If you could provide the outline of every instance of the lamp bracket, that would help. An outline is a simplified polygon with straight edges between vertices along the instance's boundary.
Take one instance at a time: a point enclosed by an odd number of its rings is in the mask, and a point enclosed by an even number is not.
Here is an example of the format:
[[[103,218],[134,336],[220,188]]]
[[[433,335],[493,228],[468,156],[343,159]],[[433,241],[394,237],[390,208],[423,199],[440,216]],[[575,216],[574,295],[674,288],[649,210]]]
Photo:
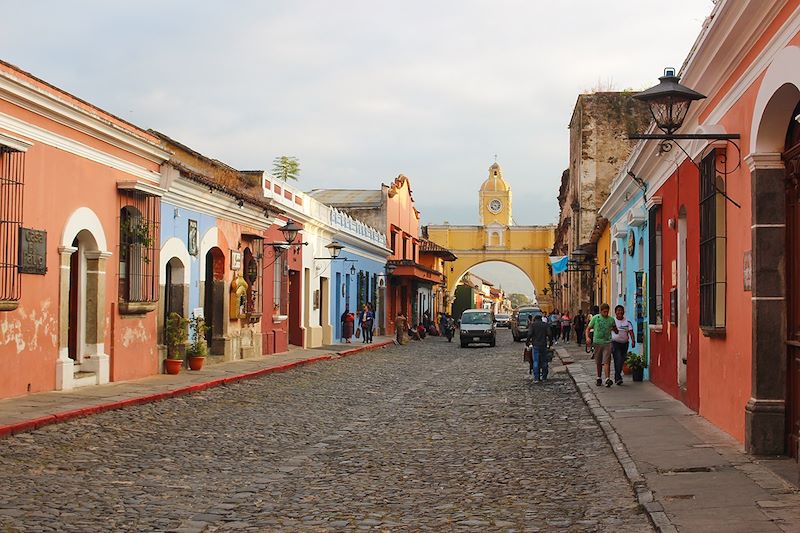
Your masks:
[[[729,170],[727,168],[727,151],[722,151],[720,157],[721,169],[715,165],[715,171],[726,178],[741,167],[742,160],[740,147],[736,140],[740,140],[740,134],[736,133],[726,134],[628,134],[628,140],[656,140],[661,141],[659,147],[659,154],[670,152],[674,144],[684,153],[689,161],[700,171],[700,166],[677,140],[704,140],[709,141],[699,152],[700,160],[711,145],[721,142],[732,145],[736,150],[737,161],[735,167]],[[741,209],[741,205],[714,185],[717,192],[736,207]],[[629,175],[642,187],[640,183],[641,179],[636,177],[632,172],[628,171]],[[642,181],[645,186],[642,190],[646,190],[646,184]]]

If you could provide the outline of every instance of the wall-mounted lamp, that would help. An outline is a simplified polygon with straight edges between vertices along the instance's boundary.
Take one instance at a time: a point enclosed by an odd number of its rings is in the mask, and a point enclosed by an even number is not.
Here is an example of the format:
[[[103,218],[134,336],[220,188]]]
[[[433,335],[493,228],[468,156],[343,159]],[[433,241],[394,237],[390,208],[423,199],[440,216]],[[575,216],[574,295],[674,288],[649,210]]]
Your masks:
[[[291,219],[288,219],[286,223],[281,230],[281,231],[286,242],[268,242],[263,244],[265,245],[272,246],[276,255],[279,255],[290,248],[292,246],[298,247],[303,246],[307,246],[308,242],[302,242],[296,243],[294,242],[300,230],[302,230],[302,226],[301,226]]]

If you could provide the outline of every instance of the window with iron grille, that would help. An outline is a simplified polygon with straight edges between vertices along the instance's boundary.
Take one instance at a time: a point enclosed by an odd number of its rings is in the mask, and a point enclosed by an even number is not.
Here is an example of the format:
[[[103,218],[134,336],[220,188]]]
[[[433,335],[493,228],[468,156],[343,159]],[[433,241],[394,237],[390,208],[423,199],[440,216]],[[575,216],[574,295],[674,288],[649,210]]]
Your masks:
[[[286,267],[286,259],[285,254],[280,254],[273,263],[273,308],[275,314],[284,315],[288,315],[288,270]]]
[[[21,286],[18,268],[18,257],[19,235],[22,224],[25,152],[19,151],[0,145],[0,310],[10,310],[16,308],[18,302],[21,297]]]
[[[263,257],[263,239],[254,239],[250,247],[245,248],[243,256],[243,266],[245,278],[248,284],[246,311],[248,318],[251,322],[256,322],[260,319],[262,312],[262,270],[258,259]]]
[[[726,252],[726,207],[724,195],[725,183],[716,172],[717,150],[713,150],[701,161],[700,170],[700,327],[710,329],[721,329],[725,327]]]
[[[132,190],[119,190],[121,204],[119,222],[120,233],[119,250],[119,301],[126,304],[151,304],[158,301],[159,291],[159,281],[158,277],[159,267],[160,213],[160,198]],[[121,306],[120,311],[124,313],[127,309],[132,310],[137,308]]]
[[[649,261],[648,286],[649,302],[649,324],[656,325],[661,325],[663,320],[663,290],[662,247],[662,232],[661,209],[660,205],[654,205],[649,211],[648,215],[649,241]]]
[[[357,288],[358,300],[357,304],[360,311],[362,305],[367,302],[368,295],[367,293],[368,287],[367,289],[366,276],[364,271],[359,271],[357,279]]]

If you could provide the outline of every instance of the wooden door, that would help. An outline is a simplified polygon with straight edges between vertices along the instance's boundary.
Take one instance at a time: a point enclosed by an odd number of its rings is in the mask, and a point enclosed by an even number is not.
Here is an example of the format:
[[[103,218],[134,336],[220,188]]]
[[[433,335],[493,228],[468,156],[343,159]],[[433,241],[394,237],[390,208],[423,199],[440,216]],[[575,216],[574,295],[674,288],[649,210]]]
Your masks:
[[[798,458],[798,449],[800,445],[800,145],[796,145],[785,153],[787,194],[786,199],[786,254],[787,310],[787,359],[786,438],[787,451],[793,458]]]
[[[77,250],[70,255],[69,282],[69,305],[68,328],[68,354],[71,359],[78,361],[78,352],[80,344],[78,337],[80,319],[79,314],[80,282],[79,262],[80,250]],[[79,244],[77,238],[73,243],[73,247],[79,248]]]

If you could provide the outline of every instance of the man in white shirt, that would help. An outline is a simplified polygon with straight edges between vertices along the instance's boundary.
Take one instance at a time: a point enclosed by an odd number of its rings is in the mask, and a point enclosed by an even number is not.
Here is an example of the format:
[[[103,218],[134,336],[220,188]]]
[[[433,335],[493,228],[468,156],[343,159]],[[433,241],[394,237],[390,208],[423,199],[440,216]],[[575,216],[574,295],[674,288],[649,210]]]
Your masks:
[[[626,359],[630,340],[631,344],[631,348],[635,348],[636,342],[632,323],[624,316],[625,308],[621,305],[615,306],[615,321],[617,332],[612,332],[612,354],[614,363],[615,379],[615,383],[619,386],[623,385],[622,372],[623,365]]]

